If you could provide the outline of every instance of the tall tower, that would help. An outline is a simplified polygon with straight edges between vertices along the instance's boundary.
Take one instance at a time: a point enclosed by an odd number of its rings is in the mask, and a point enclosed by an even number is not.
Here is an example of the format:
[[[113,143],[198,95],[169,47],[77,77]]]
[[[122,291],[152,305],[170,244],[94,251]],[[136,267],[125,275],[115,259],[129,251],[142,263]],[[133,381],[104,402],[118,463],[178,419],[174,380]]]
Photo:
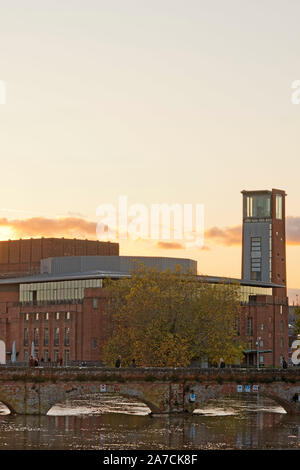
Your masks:
[[[264,190],[258,191],[242,191],[243,197],[243,237],[242,260],[242,278],[247,280],[260,281],[268,283],[272,282],[284,286],[281,288],[273,288],[273,296],[280,297],[286,297],[286,247],[285,224],[285,191],[275,189],[271,191]]]

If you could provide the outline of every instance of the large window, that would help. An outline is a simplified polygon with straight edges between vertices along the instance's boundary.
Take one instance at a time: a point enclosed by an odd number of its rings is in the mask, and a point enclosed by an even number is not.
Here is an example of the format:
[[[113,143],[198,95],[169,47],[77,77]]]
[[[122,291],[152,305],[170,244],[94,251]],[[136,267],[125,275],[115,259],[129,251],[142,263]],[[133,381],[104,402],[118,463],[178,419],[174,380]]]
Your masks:
[[[239,288],[239,300],[243,303],[249,303],[250,297],[250,296],[263,295],[272,295],[272,289],[270,288],[266,288],[254,286],[246,286],[240,285]]]
[[[35,302],[40,303],[57,303],[77,301],[84,298],[84,288],[91,288],[102,287],[102,279],[86,279],[84,280],[73,280],[54,282],[49,282],[26,284],[20,284],[20,302],[27,303],[25,302],[31,303]]]
[[[258,195],[246,196],[246,217],[265,218],[271,217],[271,195],[267,194],[262,194]]]

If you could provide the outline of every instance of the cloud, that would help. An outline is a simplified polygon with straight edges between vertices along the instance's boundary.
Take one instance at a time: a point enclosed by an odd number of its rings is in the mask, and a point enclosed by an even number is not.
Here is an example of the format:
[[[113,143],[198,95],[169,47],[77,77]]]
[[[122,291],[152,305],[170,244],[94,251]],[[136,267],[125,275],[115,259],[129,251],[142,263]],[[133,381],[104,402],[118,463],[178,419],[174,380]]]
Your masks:
[[[157,248],[168,249],[185,249],[185,245],[182,244],[177,242],[167,242],[161,241],[157,242]]]
[[[40,217],[32,217],[34,218],[9,220],[5,218],[0,219],[0,227],[7,227],[14,232],[16,236],[23,237],[38,237],[42,236],[49,237],[63,237],[67,236],[78,237],[87,237],[96,239],[96,230],[97,224],[78,217],[67,217],[55,219]]]
[[[235,226],[223,228],[216,227],[216,226],[206,230],[205,234],[205,238],[212,241],[217,244],[223,244],[229,246],[240,245],[242,241],[242,228],[239,224],[239,226]]]
[[[205,238],[217,244],[223,244],[229,246],[237,245],[241,245],[242,241],[242,226],[240,225],[238,226],[232,226],[224,228],[213,227],[205,232]],[[300,245],[300,217],[288,216],[286,219],[286,236],[288,245]]]
[[[286,229],[287,243],[290,245],[300,245],[300,217],[287,216],[286,221]]]
[[[23,219],[14,219],[0,218],[0,229],[5,227],[11,230],[14,234],[14,238],[41,237],[64,237],[97,239],[97,222],[89,221],[82,217],[69,216],[71,217],[54,218],[38,217],[34,217]],[[229,246],[237,246],[242,244],[242,225],[236,225],[223,228],[215,226],[210,228],[205,231],[205,245],[202,249],[210,250],[210,247],[206,243],[215,244],[219,244]],[[300,217],[288,216],[286,220],[286,224],[287,244],[296,246],[300,244]],[[184,249],[186,244],[173,241],[160,241],[155,244],[159,248],[169,250]]]

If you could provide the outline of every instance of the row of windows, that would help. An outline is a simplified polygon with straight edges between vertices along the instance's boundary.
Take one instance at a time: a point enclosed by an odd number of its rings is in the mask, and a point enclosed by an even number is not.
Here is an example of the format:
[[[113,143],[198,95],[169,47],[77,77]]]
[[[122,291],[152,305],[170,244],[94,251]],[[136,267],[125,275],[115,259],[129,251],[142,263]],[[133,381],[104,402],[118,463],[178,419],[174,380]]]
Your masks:
[[[49,314],[48,312],[44,313],[40,313],[36,312],[36,313],[29,314],[31,313],[25,313],[24,315],[24,319],[25,321],[29,321],[31,316],[33,316],[34,320],[37,321],[42,320],[49,321]],[[52,315],[54,315],[55,320],[60,320],[58,319],[63,318],[66,320],[70,320],[71,317],[70,312],[56,312]]]
[[[57,362],[60,358],[59,350],[55,350],[53,351],[54,355],[52,359],[49,355],[49,350],[44,348],[43,352],[43,356],[39,358],[38,355],[39,353],[36,349],[34,352],[34,357],[39,359],[39,361],[50,362],[52,361]],[[24,362],[28,362],[31,355],[31,350],[25,349],[24,352]],[[64,352],[64,363],[67,364],[70,359],[70,352],[67,348]]]
[[[19,293],[19,301],[23,303],[40,302],[49,302],[66,301],[79,300],[84,298],[84,288],[93,288],[102,287],[102,279],[88,279],[86,280],[74,280],[51,282],[20,284]]]
[[[251,317],[247,317],[247,335],[249,336],[253,336],[253,318]],[[280,331],[283,332],[284,330],[284,322],[281,320],[279,324]],[[259,326],[260,331],[264,331],[265,327],[265,326],[262,322]],[[280,306],[280,312],[281,316],[283,312],[283,308],[281,304]],[[271,322],[271,317],[269,319]]]
[[[261,348],[265,346],[264,342],[265,341],[261,339],[259,342],[259,347]],[[282,338],[280,338],[280,348],[283,348],[284,346],[284,339]]]
[[[253,286],[239,286],[239,300],[244,303],[248,303],[249,301],[249,296],[254,295],[272,295],[272,291],[271,288],[265,288]]]
[[[55,346],[59,346],[60,342],[60,337],[61,333],[59,328],[54,328],[53,333],[53,345]],[[39,346],[40,336],[40,332],[39,328],[34,328],[33,333],[33,342],[34,346]],[[49,329],[44,327],[43,332],[43,345],[48,347],[49,343]],[[64,331],[64,345],[69,347],[70,343],[70,328],[65,328]],[[24,328],[24,346],[29,346],[29,332],[28,328]]]

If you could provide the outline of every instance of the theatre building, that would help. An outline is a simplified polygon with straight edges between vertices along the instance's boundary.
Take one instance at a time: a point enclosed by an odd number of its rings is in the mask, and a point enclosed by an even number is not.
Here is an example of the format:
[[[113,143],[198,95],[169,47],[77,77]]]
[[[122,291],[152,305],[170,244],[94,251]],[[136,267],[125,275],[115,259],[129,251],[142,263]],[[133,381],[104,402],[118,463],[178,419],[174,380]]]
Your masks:
[[[27,362],[32,354],[41,359],[55,361],[61,357],[65,365],[74,361],[98,362],[101,355],[102,346],[107,336],[109,320],[103,313],[103,304],[105,300],[105,290],[103,286],[105,279],[119,279],[130,276],[131,270],[139,263],[156,268],[162,271],[180,264],[184,272],[193,272],[200,281],[211,283],[225,282],[239,284],[241,311],[236,333],[245,341],[244,363],[250,365],[271,366],[280,366],[283,357],[288,358],[288,302],[286,290],[285,219],[285,192],[274,189],[270,191],[243,191],[243,226],[242,275],[240,279],[211,276],[197,276],[197,262],[186,258],[140,257],[119,256],[119,247],[117,243],[59,239],[37,239],[0,242],[0,343],[5,346],[5,352],[0,348],[0,362]]]

